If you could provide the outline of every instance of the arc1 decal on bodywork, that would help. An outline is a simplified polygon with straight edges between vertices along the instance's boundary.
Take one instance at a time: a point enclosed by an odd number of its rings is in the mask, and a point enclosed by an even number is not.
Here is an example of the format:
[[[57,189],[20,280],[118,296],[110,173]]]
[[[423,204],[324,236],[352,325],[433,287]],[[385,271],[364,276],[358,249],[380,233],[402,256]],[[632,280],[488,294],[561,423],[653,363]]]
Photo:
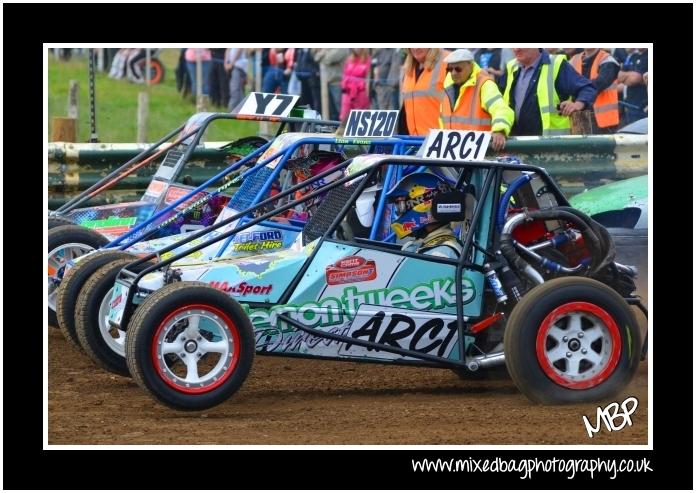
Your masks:
[[[362,305],[358,311],[347,331],[347,336],[371,342],[390,345],[399,348],[422,352],[440,357],[449,357],[458,339],[457,334],[457,320],[456,315],[443,314],[436,314],[432,312],[408,310],[401,309],[397,310],[389,309],[379,305]],[[353,357],[366,357],[390,360],[403,359],[416,360],[416,358],[406,357],[393,353],[371,349],[347,343],[341,343],[338,355]]]

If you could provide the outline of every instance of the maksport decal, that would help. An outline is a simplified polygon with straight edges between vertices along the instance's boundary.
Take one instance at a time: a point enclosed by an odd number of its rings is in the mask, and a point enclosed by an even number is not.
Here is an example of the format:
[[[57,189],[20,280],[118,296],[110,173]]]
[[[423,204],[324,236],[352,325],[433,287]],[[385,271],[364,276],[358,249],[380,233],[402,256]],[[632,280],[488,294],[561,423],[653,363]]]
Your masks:
[[[359,256],[351,256],[339,260],[333,264],[326,267],[326,280],[328,285],[346,284],[358,282],[374,280],[377,276],[377,269],[374,260],[368,260]]]
[[[273,289],[273,285],[253,285],[246,282],[242,282],[236,285],[231,285],[226,281],[210,281],[209,283],[212,287],[236,296],[245,296],[251,294],[266,295],[270,294]]]
[[[251,302],[276,302],[285,289],[291,282],[308,256],[303,252],[296,252],[285,250],[271,254],[257,255],[238,258],[228,258],[202,264],[199,268],[182,266],[178,267],[182,274],[182,280],[196,280],[210,284],[215,282],[219,290],[222,285],[234,291],[225,291],[232,295],[240,297],[240,301]]]
[[[278,249],[283,247],[283,233],[278,230],[261,230],[257,231],[246,231],[236,234],[233,241],[233,251],[238,252],[256,252],[266,250]]]
[[[395,311],[378,305],[361,305],[347,332],[347,336],[371,342],[388,345],[398,348],[422,352],[440,357],[445,357],[450,354],[457,340],[457,315],[442,314],[423,311],[403,310]],[[367,357],[385,359],[399,359],[405,356],[346,343],[342,343],[339,351],[340,355],[356,357]]]

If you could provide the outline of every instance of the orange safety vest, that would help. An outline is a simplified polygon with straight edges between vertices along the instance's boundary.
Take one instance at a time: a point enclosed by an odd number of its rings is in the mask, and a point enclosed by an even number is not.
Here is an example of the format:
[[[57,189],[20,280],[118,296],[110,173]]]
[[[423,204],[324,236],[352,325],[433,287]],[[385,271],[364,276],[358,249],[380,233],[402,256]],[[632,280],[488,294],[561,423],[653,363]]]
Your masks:
[[[419,78],[415,79],[415,68],[404,75],[402,87],[403,103],[408,130],[410,135],[427,135],[430,129],[439,129],[439,121],[440,105],[444,92],[443,88],[446,72],[443,59],[450,53],[444,50],[440,50],[432,70],[424,69]]]
[[[616,85],[616,79],[612,84],[598,94],[593,106],[596,121],[598,126],[602,128],[619,125],[618,93]],[[601,61],[610,55],[605,51],[599,50],[596,55],[592,64],[590,72],[590,79],[593,80],[597,78]],[[582,59],[583,53],[578,53],[571,60],[571,64],[579,74],[582,74]]]
[[[490,131],[492,127],[491,122],[491,115],[484,110],[480,101],[480,94],[482,85],[488,80],[493,80],[483,69],[477,74],[476,83],[472,86],[462,87],[456,100],[454,110],[451,109],[451,98],[456,96],[453,90],[454,86],[450,86],[445,89],[445,95],[442,100],[441,109],[441,118],[444,129]]]

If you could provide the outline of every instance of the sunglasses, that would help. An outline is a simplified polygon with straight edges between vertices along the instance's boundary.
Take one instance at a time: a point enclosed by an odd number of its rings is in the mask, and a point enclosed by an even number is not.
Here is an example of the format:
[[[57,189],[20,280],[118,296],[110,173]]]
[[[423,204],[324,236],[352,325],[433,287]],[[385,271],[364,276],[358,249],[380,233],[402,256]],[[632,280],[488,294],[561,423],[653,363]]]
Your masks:
[[[465,69],[462,67],[447,66],[446,69],[447,72],[452,72],[459,73],[463,71]]]

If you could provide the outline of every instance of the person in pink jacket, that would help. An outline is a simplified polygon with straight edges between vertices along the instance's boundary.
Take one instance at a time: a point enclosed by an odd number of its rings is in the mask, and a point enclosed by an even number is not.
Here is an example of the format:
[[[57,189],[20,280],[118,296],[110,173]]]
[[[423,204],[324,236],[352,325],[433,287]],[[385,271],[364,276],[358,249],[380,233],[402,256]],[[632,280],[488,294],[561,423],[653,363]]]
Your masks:
[[[344,65],[343,76],[341,83],[342,93],[340,120],[345,120],[351,109],[368,109],[370,105],[368,86],[368,76],[370,72],[371,60],[367,49],[361,49],[351,49],[351,54],[347,59]]]

